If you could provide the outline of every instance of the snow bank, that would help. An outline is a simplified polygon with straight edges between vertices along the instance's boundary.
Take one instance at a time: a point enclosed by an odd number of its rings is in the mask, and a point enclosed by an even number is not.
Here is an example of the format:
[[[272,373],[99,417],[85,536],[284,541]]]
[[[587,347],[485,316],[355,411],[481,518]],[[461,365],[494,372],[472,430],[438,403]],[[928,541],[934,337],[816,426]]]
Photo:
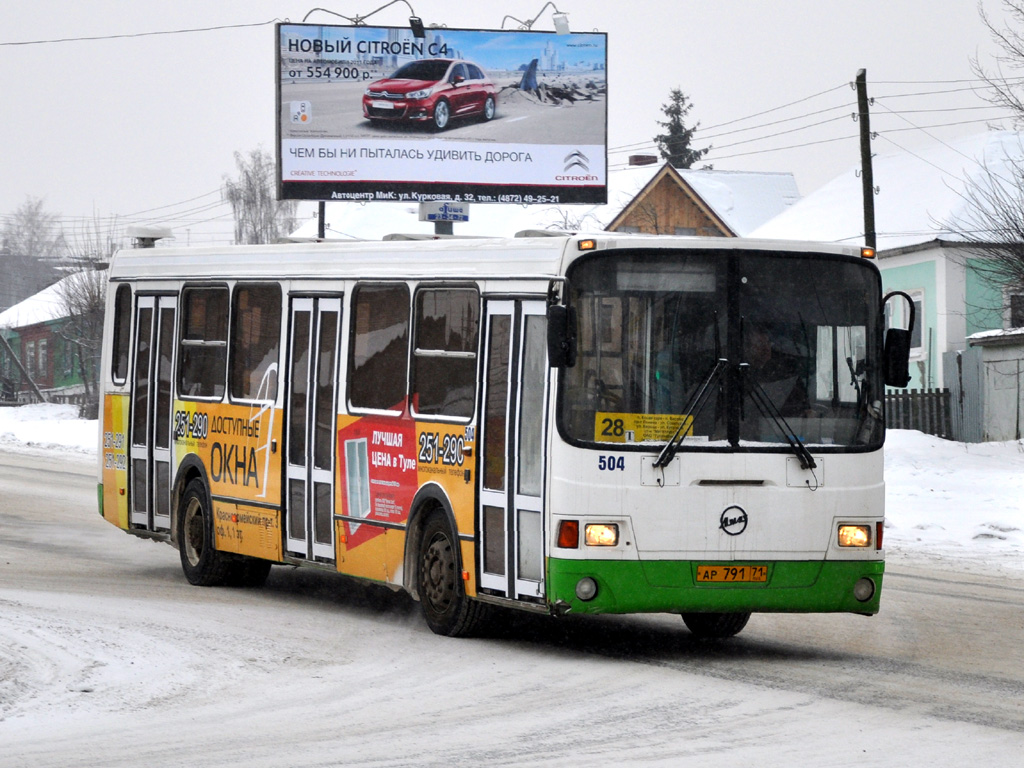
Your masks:
[[[22,451],[26,449],[42,449],[68,453],[95,453],[98,446],[98,428],[96,420],[85,420],[78,418],[78,406],[62,404],[33,404],[14,407],[0,407],[0,448],[10,451]]]
[[[976,564],[1024,570],[1024,441],[965,444],[947,441],[914,431],[890,430],[885,448],[886,497],[886,549],[913,555],[966,558]]]

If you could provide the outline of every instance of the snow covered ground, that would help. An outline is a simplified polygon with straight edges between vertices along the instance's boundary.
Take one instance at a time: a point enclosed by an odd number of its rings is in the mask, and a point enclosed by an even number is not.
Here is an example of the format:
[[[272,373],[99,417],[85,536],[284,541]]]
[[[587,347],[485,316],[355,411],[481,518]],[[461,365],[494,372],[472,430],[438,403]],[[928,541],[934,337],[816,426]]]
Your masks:
[[[887,448],[887,556],[894,567],[885,610],[878,617],[759,615],[740,638],[724,646],[693,641],[675,616],[591,617],[557,622],[523,614],[493,638],[454,641],[429,633],[414,603],[403,595],[339,580],[330,574],[277,568],[263,590],[204,590],[190,587],[181,576],[174,549],[119,534],[91,512],[55,538],[47,514],[62,507],[65,489],[36,486],[65,463],[77,510],[94,486],[97,423],[79,420],[73,406],[0,407],[0,452],[15,453],[2,490],[20,499],[46,499],[38,513],[6,508],[0,493],[0,606],[0,767],[41,768],[209,765],[268,768],[285,765],[436,766],[809,766],[884,768],[903,766],[1017,765],[1024,740],[1024,685],[1019,674],[1020,586],[1024,581],[1024,444],[962,445],[911,432],[890,432]],[[918,570],[902,567],[915,559],[937,567]],[[53,567],[66,562],[74,578]],[[935,573],[958,570],[956,580]]]
[[[885,466],[887,492],[885,546],[890,555],[912,559],[933,560],[955,558],[965,570],[1013,569],[1024,572],[1024,442],[968,444],[951,442],[913,431],[891,430],[887,436]],[[76,406],[44,404],[0,409],[0,447],[8,451],[62,453],[85,461],[95,456],[97,445],[97,422],[78,419]]]

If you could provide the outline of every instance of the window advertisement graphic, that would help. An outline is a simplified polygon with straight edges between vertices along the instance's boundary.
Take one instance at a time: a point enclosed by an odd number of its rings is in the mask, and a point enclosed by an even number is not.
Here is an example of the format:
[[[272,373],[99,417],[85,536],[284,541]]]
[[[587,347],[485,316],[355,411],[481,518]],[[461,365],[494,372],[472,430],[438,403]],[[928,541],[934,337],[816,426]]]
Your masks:
[[[607,40],[605,33],[556,34],[547,32],[427,29],[424,38],[416,38],[408,28],[279,24],[277,28],[279,194],[282,199],[550,204],[606,202]]]

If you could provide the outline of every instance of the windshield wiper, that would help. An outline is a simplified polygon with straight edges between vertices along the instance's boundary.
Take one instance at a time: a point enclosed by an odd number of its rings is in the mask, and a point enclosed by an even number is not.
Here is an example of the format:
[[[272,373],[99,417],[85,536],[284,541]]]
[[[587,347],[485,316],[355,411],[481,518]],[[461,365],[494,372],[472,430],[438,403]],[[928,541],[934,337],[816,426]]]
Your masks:
[[[749,363],[740,363],[741,379],[746,387],[749,380],[751,397],[763,416],[771,421],[782,435],[800,461],[801,468],[805,470],[817,468],[815,460],[806,447],[790,426],[765,390],[756,379],[748,379],[747,373],[749,368]]]
[[[662,449],[653,465],[657,468],[665,467],[671,462],[678,450],[685,436],[708,400],[712,386],[726,368],[729,360],[720,357],[701,382],[693,395],[684,407],[684,414],[682,420],[671,438]]]

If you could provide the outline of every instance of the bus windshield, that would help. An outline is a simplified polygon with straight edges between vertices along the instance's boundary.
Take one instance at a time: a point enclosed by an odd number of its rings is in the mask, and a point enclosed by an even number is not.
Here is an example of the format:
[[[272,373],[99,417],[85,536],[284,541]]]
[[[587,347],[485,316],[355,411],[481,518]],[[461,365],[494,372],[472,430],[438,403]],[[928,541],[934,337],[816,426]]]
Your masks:
[[[577,444],[662,446],[677,434],[681,448],[713,448],[729,450],[786,449],[794,444],[837,449],[879,447],[883,438],[882,413],[880,279],[874,266],[851,258],[787,252],[635,251],[595,255],[578,261],[569,271],[569,303],[576,308],[578,321],[578,358],[560,377],[559,423],[563,436]]]

